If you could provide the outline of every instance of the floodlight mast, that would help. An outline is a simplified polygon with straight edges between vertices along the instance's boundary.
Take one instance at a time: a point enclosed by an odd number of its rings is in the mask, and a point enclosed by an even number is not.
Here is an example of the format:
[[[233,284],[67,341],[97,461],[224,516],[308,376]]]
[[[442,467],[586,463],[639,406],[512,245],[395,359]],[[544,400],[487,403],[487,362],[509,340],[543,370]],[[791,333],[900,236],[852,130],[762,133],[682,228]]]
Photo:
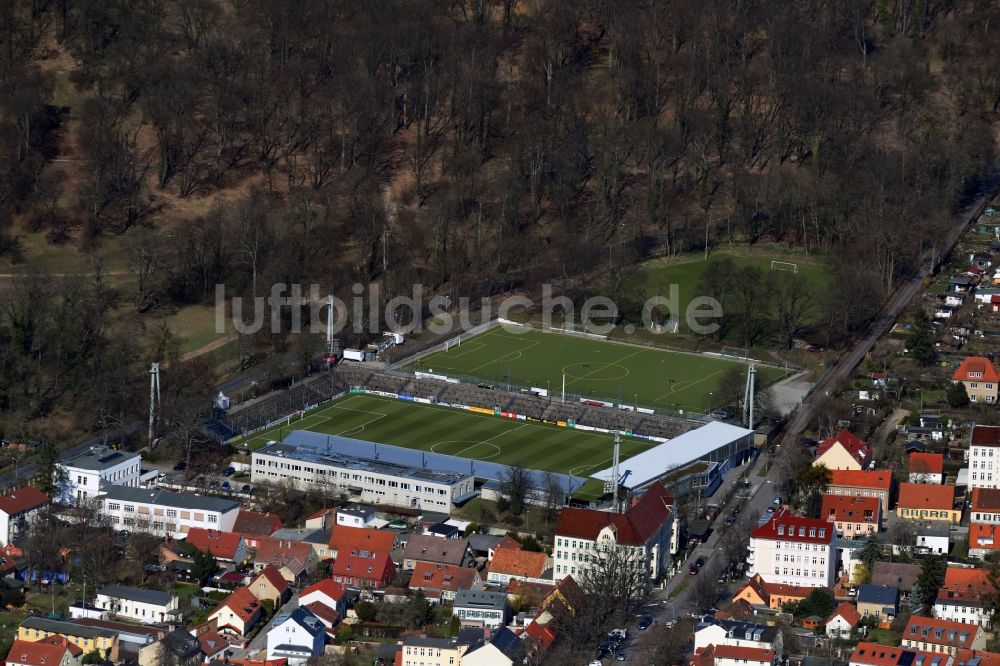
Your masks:
[[[148,428],[148,444],[152,446],[154,431],[154,426],[160,407],[160,393],[159,362],[152,362],[150,369],[150,384],[149,405]]]

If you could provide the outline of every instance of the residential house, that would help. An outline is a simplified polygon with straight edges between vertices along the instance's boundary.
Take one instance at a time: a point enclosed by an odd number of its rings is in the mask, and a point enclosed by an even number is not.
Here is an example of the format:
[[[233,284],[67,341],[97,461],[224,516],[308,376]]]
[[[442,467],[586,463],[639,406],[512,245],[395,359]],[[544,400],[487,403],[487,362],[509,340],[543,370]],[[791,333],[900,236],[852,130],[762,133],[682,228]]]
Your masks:
[[[781,507],[769,520],[752,530],[749,548],[750,576],[759,575],[767,582],[809,587],[832,587],[836,563],[836,558],[833,548],[835,533],[834,527],[825,521],[794,516],[786,507]]]
[[[231,531],[247,536],[265,537],[270,536],[275,532],[283,527],[280,517],[273,513],[256,512],[240,508]]]
[[[843,601],[839,605],[831,616],[827,618],[825,631],[827,636],[831,638],[849,639],[852,633],[859,623],[862,617],[853,604],[847,601]]]
[[[781,659],[783,652],[783,638],[780,631],[775,627],[749,622],[730,620],[720,620],[712,619],[696,627],[694,637],[694,646],[695,652],[713,645],[717,647],[721,646],[753,648],[774,651],[777,659]]]
[[[898,518],[925,521],[946,521],[953,524],[958,524],[961,520],[962,508],[955,508],[955,486],[949,485],[936,486],[923,484],[900,483],[896,510]]]
[[[787,585],[779,583],[769,583],[758,574],[754,574],[733,598],[733,601],[742,600],[753,606],[764,607],[772,609],[780,609],[785,603],[796,603],[808,597],[815,588],[803,586]]]
[[[307,517],[304,524],[306,528],[313,528],[321,530],[328,530],[332,528],[336,521],[335,519],[337,511],[336,508],[324,508],[319,510]]]
[[[32,642],[56,636],[61,637],[81,649],[84,654],[96,652],[102,657],[117,661],[119,652],[119,638],[115,632],[104,628],[87,626],[74,622],[51,619],[38,616],[29,616],[22,621],[18,627],[17,639]]]
[[[140,473],[141,455],[98,445],[71,457],[58,461],[58,475],[54,478],[57,485],[55,500],[63,504],[74,504],[97,497],[101,492],[103,484],[129,487],[138,489],[140,482]]]
[[[844,538],[864,538],[873,533],[878,532],[881,526],[881,501],[875,496],[853,496],[825,494],[822,499],[820,517],[834,524],[838,535]]]
[[[412,573],[409,583],[409,590],[422,590],[429,599],[437,601],[452,601],[459,589],[481,589],[482,582],[478,571],[474,568],[424,562],[418,562]]]
[[[975,424],[972,429],[968,456],[969,470],[968,488],[1000,488],[1000,426],[991,426]]]
[[[889,507],[890,492],[892,487],[892,470],[830,470],[830,482],[827,485],[826,494],[868,497],[878,497],[881,504],[881,511],[884,516]]]
[[[261,601],[270,600],[273,604],[273,608],[277,609],[288,599],[290,592],[289,582],[282,576],[280,571],[273,564],[268,564],[252,579],[248,587],[257,599]]]
[[[876,562],[871,573],[871,583],[879,585],[893,586],[899,588],[902,594],[909,594],[920,572],[920,566],[914,564],[882,562]]]
[[[506,627],[501,627],[492,634],[488,641],[477,647],[473,646],[461,659],[462,666],[512,666],[523,662],[525,647],[522,638]]]
[[[816,466],[822,465],[831,470],[851,470],[858,471],[866,469],[871,461],[871,452],[867,444],[848,431],[840,431],[835,435],[823,441],[816,449],[816,457],[812,464]]]
[[[496,591],[472,590],[461,589],[457,591],[453,603],[453,615],[458,617],[463,624],[482,625],[493,629],[506,624],[509,618],[510,611],[505,593]]]
[[[216,631],[207,631],[198,635],[197,639],[203,663],[207,663],[217,659],[225,660],[228,656],[230,652],[230,645],[228,640]]]
[[[969,511],[970,515],[970,522],[975,523],[1000,524],[1000,489],[979,487],[971,489]]]
[[[983,650],[986,646],[986,631],[978,625],[955,622],[942,619],[912,615],[902,634],[902,647],[929,652],[955,655],[959,649]]]
[[[776,656],[773,650],[768,650],[756,648],[722,645],[709,647],[713,654],[713,663],[717,666],[771,666],[776,663]]]
[[[331,568],[331,575],[334,581],[352,587],[373,590],[382,590],[390,584],[396,573],[396,568],[389,554],[385,552],[378,552],[365,555],[361,554],[354,555],[348,554],[338,555]]]
[[[80,666],[83,652],[79,647],[60,636],[51,636],[38,641],[15,640],[7,654],[4,666]]]
[[[403,551],[403,570],[413,570],[417,562],[424,562],[446,564],[457,566],[472,566],[474,562],[474,556],[468,543],[468,539],[443,539],[432,536],[420,534],[410,536]]]
[[[951,532],[949,524],[935,523],[918,524],[915,528],[916,534],[916,546],[919,552],[937,554],[943,554],[947,555],[950,549],[950,534]]]
[[[389,553],[396,547],[397,537],[394,531],[337,525],[333,528],[329,542],[329,548],[332,557],[336,557],[342,552],[354,555],[362,555],[381,552]]]
[[[339,507],[336,511],[335,525],[361,528],[374,527],[378,521],[376,511],[373,507],[357,504],[349,504]]]
[[[908,480],[911,483],[940,484],[944,483],[944,469],[943,471],[944,457],[942,453],[910,453],[908,460],[909,473]]]
[[[342,619],[342,615],[334,609],[327,606],[319,602],[314,602],[307,604],[300,604],[300,607],[308,609],[312,614],[318,618],[323,625],[328,638],[333,641],[336,636],[336,631]]]
[[[299,596],[299,605],[306,605],[318,603],[335,610],[342,616],[346,614],[347,608],[347,590],[345,584],[336,582],[331,578],[326,578],[305,588]]]
[[[462,658],[469,649],[468,645],[451,639],[419,636],[407,636],[403,641],[400,651],[400,655],[395,662],[399,666],[455,666],[463,664]]]
[[[487,581],[506,585],[512,580],[518,580],[536,582],[550,581],[552,577],[550,558],[543,552],[529,552],[518,549],[505,548],[496,551],[493,560],[489,563]]]
[[[553,580],[561,580],[564,576],[581,574],[599,561],[600,554],[611,548],[626,547],[631,556],[644,563],[651,580],[656,579],[669,568],[676,517],[673,505],[673,497],[661,483],[655,483],[623,513],[618,513],[571,507],[564,508],[560,513],[555,530],[555,538]]]
[[[964,386],[971,402],[976,403],[996,404],[1000,389],[1000,376],[990,359],[983,357],[966,357],[952,375],[952,382],[961,382]]]
[[[492,560],[494,552],[500,542],[508,540],[514,542],[519,549],[520,543],[508,536],[504,536],[474,533],[468,536],[470,547],[477,558],[483,558],[488,562]]]
[[[197,527],[225,532],[231,532],[241,505],[234,500],[191,493],[177,493],[166,490],[153,490],[115,485],[109,488],[106,494],[99,497],[101,513],[108,519],[113,529],[130,531],[139,528],[159,536],[169,535],[180,538],[192,529]]]
[[[290,666],[298,666],[306,663],[309,658],[322,655],[326,639],[326,628],[321,620],[310,611],[301,606],[289,612],[282,612],[275,617],[267,634],[267,659],[285,658]]]
[[[953,666],[1000,666],[1000,653],[975,650],[959,650],[955,657],[955,662]]]
[[[170,593],[156,590],[118,585],[106,585],[98,591],[94,604],[112,614],[146,624],[161,623],[179,619],[179,600],[177,596]]]
[[[216,630],[223,634],[227,634],[242,638],[262,619],[262,607],[259,601],[247,587],[242,587],[237,589],[218,605],[207,618],[209,622],[214,621]]]
[[[1000,524],[978,523],[971,523],[969,527],[968,542],[968,554],[972,557],[984,558],[993,552],[1000,552]]]
[[[424,534],[440,538],[453,539],[461,538],[463,535],[462,531],[455,525],[445,522],[442,522],[429,526],[425,529]]]
[[[35,516],[50,503],[48,496],[31,486],[25,486],[12,491],[0,498],[0,547],[5,547],[29,527]]]
[[[862,641],[858,643],[849,660],[849,666],[915,666],[916,653],[911,650]]]
[[[225,564],[242,564],[248,559],[249,551],[245,540],[240,533],[225,532],[197,527],[192,527],[185,536],[184,541],[200,551],[208,552],[219,562]]]
[[[857,587],[857,611],[864,617],[874,617],[881,623],[891,623],[898,612],[900,595],[899,589],[893,586],[886,586],[870,584],[862,584]]]
[[[262,537],[256,540],[256,546],[250,554],[255,570],[260,571],[269,565],[274,566],[288,583],[295,583],[308,573],[308,568],[315,562],[315,552],[310,545],[302,542],[270,537]]]
[[[967,624],[975,624],[985,628],[988,626],[991,614],[989,598],[992,592],[992,586],[986,569],[970,569],[955,567],[947,567],[944,584],[938,591],[934,606],[934,616],[946,620]]]

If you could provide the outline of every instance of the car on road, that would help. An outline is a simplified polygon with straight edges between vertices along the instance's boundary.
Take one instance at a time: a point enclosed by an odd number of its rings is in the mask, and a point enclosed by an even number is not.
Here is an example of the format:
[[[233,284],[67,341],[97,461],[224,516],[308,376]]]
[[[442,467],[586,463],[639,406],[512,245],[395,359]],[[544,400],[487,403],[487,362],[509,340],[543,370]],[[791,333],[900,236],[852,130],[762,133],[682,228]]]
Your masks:
[[[173,471],[183,471],[185,470],[187,466],[185,462],[179,462],[173,466]]]
[[[724,409],[719,409],[711,412],[711,417],[717,420],[724,420],[730,417],[730,415],[728,411]]]
[[[603,666],[603,663],[598,659],[592,661],[587,665],[590,666]]]
[[[705,561],[703,557],[699,557],[696,561],[691,564],[689,568],[689,573],[692,575],[696,575],[704,565]]]
[[[615,657],[616,661],[626,661],[627,657],[626,652],[624,651],[619,651],[616,655]]]
[[[236,473],[236,469],[234,467],[230,466],[226,467],[223,473],[227,477],[231,476]]]
[[[221,487],[224,489],[230,489],[230,484],[228,480],[222,482]]]
[[[640,630],[645,630],[651,626],[653,622],[652,618],[648,616],[644,616],[640,621],[638,626]]]
[[[242,492],[246,494],[252,494],[252,489],[250,485],[243,485],[241,491]]]
[[[773,506],[777,507],[781,505],[781,498],[779,497],[775,497],[773,501]]]

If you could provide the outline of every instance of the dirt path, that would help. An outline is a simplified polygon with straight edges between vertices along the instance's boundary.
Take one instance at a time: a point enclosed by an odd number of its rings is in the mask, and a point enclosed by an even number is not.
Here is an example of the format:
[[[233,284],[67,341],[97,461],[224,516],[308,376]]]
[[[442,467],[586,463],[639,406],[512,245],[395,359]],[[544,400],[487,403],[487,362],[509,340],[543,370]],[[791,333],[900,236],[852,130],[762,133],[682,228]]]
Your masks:
[[[45,276],[56,278],[75,276],[92,277],[98,274],[92,271],[84,271],[82,272],[56,273],[41,273]],[[128,271],[120,270],[114,271],[102,271],[101,275],[105,277],[124,277],[132,274]],[[37,274],[21,273],[0,273],[0,279],[6,279],[10,280],[22,277],[29,277]]]
[[[201,347],[181,355],[180,361],[184,362],[202,355],[216,350],[236,340],[238,335],[231,333],[211,341]]]

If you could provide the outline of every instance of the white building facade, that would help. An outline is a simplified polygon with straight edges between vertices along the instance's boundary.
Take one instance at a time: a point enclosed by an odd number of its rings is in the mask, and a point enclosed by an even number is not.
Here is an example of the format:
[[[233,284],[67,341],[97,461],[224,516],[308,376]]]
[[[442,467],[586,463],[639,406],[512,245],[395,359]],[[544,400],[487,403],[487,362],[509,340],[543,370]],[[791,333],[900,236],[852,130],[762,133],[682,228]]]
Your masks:
[[[751,532],[748,561],[751,566],[749,576],[759,574],[766,582],[809,587],[832,587],[835,577],[836,557],[833,545],[835,534],[833,526],[826,521],[796,517],[783,507],[766,522]]]
[[[95,599],[95,605],[111,614],[148,624],[164,623],[177,616],[179,605],[178,596],[161,591],[116,585],[107,585],[100,590]]]
[[[100,497],[100,510],[116,531],[144,531],[160,536],[181,537],[194,527],[227,532],[232,532],[241,504],[233,500],[190,493],[177,493],[165,490],[151,490],[114,486]]]
[[[454,504],[464,501],[474,495],[474,476],[403,466],[376,460],[323,452],[319,449],[282,443],[274,443],[252,453],[251,482],[265,481],[275,483],[290,482],[299,489],[314,487],[325,488],[328,492],[349,494],[356,501],[443,512],[448,512]]]
[[[969,450],[968,467],[969,474],[968,483],[968,488],[1000,488],[1000,426],[994,426],[974,425],[972,432]]]
[[[307,609],[301,606],[292,611],[280,614],[276,617],[267,633],[267,659],[287,659],[288,666],[297,666],[305,663],[311,657],[323,655],[325,640],[325,626],[320,619]]]
[[[105,485],[115,485],[129,487],[139,487],[141,456],[135,453],[102,447],[95,447],[81,454],[59,462],[56,482],[57,488],[56,500],[64,504],[74,505],[86,500],[96,498],[101,492],[102,481]]]

